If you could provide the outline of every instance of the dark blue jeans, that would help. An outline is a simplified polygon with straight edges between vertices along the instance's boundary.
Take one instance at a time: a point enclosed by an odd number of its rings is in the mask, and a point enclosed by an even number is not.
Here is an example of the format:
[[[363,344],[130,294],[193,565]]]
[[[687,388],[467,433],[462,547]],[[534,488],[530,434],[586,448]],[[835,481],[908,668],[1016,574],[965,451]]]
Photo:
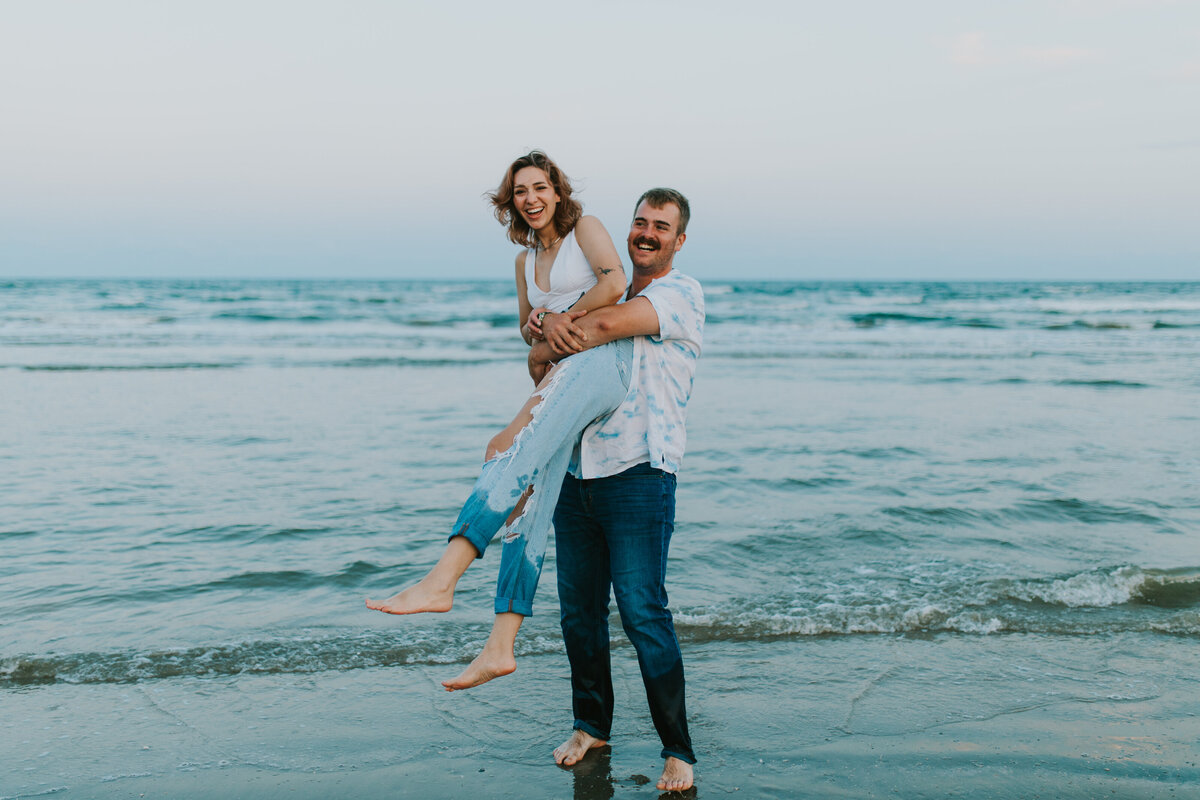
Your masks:
[[[568,474],[564,481],[554,517],[561,623],[572,675],[574,727],[600,739],[609,740],[614,709],[608,630],[610,586],[625,630],[636,650],[653,721],[663,745],[662,753],[695,764],[686,718],[684,669],[664,586],[668,547],[673,530],[675,503],[675,476],[642,463],[612,477],[581,481]]]

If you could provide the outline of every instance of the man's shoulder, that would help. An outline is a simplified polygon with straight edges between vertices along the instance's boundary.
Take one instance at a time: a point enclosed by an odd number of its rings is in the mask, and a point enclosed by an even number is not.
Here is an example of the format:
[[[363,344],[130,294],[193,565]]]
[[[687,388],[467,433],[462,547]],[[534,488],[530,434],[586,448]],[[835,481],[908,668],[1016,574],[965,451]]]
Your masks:
[[[677,282],[700,289],[701,285],[697,279],[683,272],[676,268],[672,268],[668,273],[660,278],[656,279],[655,283],[664,282],[668,283],[673,283]]]
[[[681,272],[677,269],[673,269],[662,277],[655,279],[643,293],[653,290],[664,292],[683,294],[702,300],[703,296],[703,290],[699,281],[693,277]]]
[[[693,340],[698,346],[705,319],[705,303],[702,289],[698,280],[675,270],[657,279],[642,293],[653,307],[658,317],[659,330],[656,338],[660,341],[673,340]]]

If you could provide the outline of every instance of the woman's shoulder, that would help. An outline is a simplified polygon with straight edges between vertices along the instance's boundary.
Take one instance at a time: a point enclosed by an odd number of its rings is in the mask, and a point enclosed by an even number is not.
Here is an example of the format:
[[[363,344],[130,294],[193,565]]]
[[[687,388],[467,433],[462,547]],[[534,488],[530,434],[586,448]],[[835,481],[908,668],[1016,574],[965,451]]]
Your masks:
[[[609,238],[609,235],[605,227],[597,217],[589,215],[585,215],[579,219],[572,231],[575,235],[575,240],[581,244],[593,241],[601,240],[601,237]]]
[[[604,231],[606,230],[602,222],[596,217],[592,215],[584,215],[577,221],[573,230],[577,232],[582,231],[588,232],[591,231]]]
[[[523,248],[517,252],[515,259],[515,266],[517,273],[523,275],[525,271],[526,259],[529,251],[527,248]]]

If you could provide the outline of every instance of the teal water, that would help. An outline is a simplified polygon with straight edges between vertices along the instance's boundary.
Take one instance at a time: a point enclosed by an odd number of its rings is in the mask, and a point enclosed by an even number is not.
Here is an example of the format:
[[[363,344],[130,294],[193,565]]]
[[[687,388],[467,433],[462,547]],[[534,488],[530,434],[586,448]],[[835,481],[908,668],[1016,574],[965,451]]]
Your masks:
[[[469,659],[486,635],[495,562],[487,558],[466,577],[453,613],[403,621],[366,612],[361,602],[415,580],[435,561],[491,434],[507,421],[529,390],[511,286],[498,282],[14,281],[0,284],[0,691],[28,691],[57,684],[149,684],[169,677],[336,672],[376,666],[448,664]],[[804,637],[925,636],[971,638],[1045,635],[1048,642],[1109,641],[1129,634],[1195,642],[1200,633],[1200,283],[745,284],[708,283],[708,326],[691,412],[671,570],[671,599],[683,643],[789,641]],[[552,558],[519,648],[524,655],[559,651]],[[1111,694],[1110,675],[1092,688]]]

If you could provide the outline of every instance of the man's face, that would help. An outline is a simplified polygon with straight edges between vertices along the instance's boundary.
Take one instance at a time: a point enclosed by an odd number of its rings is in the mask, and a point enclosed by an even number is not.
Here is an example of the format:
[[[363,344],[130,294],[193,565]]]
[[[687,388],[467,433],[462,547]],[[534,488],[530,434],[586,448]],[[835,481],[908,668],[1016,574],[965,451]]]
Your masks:
[[[675,253],[683,246],[686,235],[678,232],[680,217],[679,207],[673,203],[668,203],[660,208],[652,208],[646,200],[637,207],[627,239],[628,251],[635,270],[655,274],[669,270]]]

